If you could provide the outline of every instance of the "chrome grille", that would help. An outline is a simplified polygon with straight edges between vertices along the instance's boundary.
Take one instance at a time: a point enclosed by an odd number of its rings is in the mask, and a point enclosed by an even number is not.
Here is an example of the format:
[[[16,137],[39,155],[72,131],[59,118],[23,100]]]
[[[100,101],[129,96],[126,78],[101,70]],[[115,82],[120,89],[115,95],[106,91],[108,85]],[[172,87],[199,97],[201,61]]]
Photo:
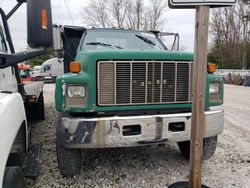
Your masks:
[[[191,62],[153,61],[145,62],[147,61],[98,61],[98,104],[102,106],[119,105],[153,104],[172,103],[191,103],[192,71],[193,63]]]

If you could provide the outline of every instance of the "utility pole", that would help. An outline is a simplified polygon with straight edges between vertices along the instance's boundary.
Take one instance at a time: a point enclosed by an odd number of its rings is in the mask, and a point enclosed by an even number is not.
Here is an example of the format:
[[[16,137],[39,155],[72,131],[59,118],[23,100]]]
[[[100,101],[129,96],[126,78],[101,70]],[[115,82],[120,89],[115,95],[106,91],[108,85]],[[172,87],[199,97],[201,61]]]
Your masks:
[[[205,89],[207,69],[207,55],[208,43],[209,9],[210,7],[225,6],[233,5],[236,1],[234,0],[224,0],[220,1],[208,0],[169,0],[169,4],[170,8],[196,8],[195,31],[195,52],[193,76],[192,101],[191,133],[190,154],[190,163],[189,178],[189,182],[178,182],[169,186],[169,188],[207,188],[207,186],[203,185],[201,180],[202,174],[203,150],[203,141],[205,126]]]
[[[190,160],[189,185],[189,187],[199,188],[201,184],[202,169],[203,149],[203,140],[205,127],[205,117],[204,113],[205,105],[205,90],[206,72],[207,60],[208,38],[209,12],[209,6],[197,6],[196,10],[195,31],[195,59],[193,75],[192,103],[192,116],[191,137]]]

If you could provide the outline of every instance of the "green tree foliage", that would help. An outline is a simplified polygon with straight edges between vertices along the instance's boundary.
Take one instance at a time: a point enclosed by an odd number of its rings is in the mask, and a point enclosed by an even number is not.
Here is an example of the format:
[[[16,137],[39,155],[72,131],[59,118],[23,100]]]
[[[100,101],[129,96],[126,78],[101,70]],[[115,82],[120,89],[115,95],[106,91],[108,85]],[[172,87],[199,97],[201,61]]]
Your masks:
[[[42,55],[27,61],[27,65],[28,64],[32,67],[40,65],[45,61],[51,58],[55,57],[55,55],[52,49],[46,49],[45,53]]]

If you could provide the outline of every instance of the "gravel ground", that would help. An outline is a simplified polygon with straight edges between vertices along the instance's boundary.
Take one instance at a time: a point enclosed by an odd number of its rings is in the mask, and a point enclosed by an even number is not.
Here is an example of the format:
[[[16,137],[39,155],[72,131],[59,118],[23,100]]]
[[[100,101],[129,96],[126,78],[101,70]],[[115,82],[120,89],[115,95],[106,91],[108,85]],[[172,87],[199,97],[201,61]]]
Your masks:
[[[172,183],[182,180],[187,180],[189,171],[189,162],[182,157],[176,144],[168,144],[163,147],[156,146],[154,147],[128,148],[124,149],[107,149],[88,151],[80,174],[70,178],[63,178],[60,174],[57,166],[55,141],[56,119],[56,113],[54,109],[54,84],[48,84],[44,86],[44,91],[46,114],[46,120],[42,122],[34,122],[34,130],[36,137],[35,141],[43,143],[40,159],[40,174],[37,180],[26,179],[29,187],[166,187]],[[225,103],[223,107],[225,111],[225,131],[219,138],[218,146],[215,155],[209,160],[204,162],[203,167],[203,182],[208,186],[216,188],[228,188],[232,187],[239,188],[250,188],[250,129],[249,125],[250,119],[250,88],[235,86],[225,85]]]

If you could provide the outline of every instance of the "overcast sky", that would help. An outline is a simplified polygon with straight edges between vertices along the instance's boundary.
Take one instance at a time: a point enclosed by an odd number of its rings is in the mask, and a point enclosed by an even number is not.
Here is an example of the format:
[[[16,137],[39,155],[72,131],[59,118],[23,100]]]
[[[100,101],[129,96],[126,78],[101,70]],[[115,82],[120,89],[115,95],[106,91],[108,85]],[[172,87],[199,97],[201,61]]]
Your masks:
[[[195,10],[172,10],[174,9],[166,11],[166,16],[167,22],[165,30],[168,32],[178,32],[180,35],[180,46],[184,47],[185,51],[193,51],[194,47],[194,30]],[[25,50],[23,49],[27,46],[26,39],[26,6],[24,3],[21,8],[11,17],[9,21],[9,25],[16,50],[17,51]],[[51,0],[52,5],[53,23],[64,25],[72,25],[72,22],[66,6],[63,0]],[[82,11],[84,4],[85,0],[66,0],[71,12],[75,25],[79,25],[83,26],[82,21],[82,15],[83,11]],[[1,8],[7,13],[10,11],[12,7],[16,4],[16,0],[1,0],[0,3]]]

